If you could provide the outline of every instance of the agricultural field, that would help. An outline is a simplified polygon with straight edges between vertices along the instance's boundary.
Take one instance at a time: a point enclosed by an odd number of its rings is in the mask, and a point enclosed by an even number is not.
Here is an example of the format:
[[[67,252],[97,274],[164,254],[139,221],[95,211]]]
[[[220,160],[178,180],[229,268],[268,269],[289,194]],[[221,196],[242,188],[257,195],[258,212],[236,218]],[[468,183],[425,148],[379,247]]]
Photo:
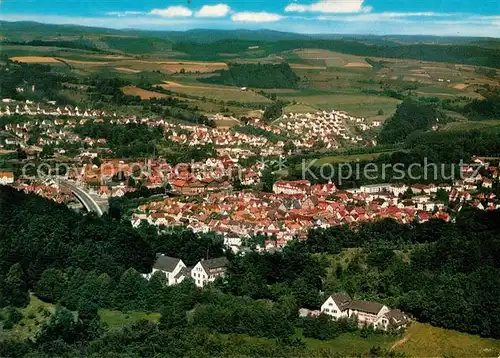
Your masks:
[[[145,40],[136,34],[107,34],[89,33],[84,36],[84,42],[96,47],[94,52],[87,49],[7,44],[1,48],[12,59],[20,62],[48,64],[68,73],[80,76],[118,77],[131,83],[132,85],[147,82],[153,85],[158,85],[175,93],[196,97],[191,99],[202,112],[207,114],[224,112],[240,116],[255,108],[255,104],[265,105],[272,102],[258,93],[262,89],[250,88],[247,92],[235,87],[202,83],[199,79],[214,76],[216,71],[228,69],[228,62],[243,63],[276,63],[287,62],[300,79],[295,88],[265,89],[266,93],[275,95],[279,99],[290,103],[284,109],[284,113],[297,112],[313,112],[319,110],[341,110],[353,115],[383,121],[394,113],[400,100],[382,94],[387,87],[401,93],[411,93],[416,96],[450,99],[459,97],[482,98],[475,90],[482,84],[499,85],[497,80],[484,74],[489,71],[473,66],[425,61],[357,56],[328,50],[309,48],[272,52],[262,47],[249,48],[230,55],[224,52],[224,56],[208,61],[193,61],[196,57],[177,51],[170,40],[150,38]],[[127,94],[139,95],[144,99],[164,97],[164,95],[131,87],[124,90]],[[77,41],[77,37],[72,35],[67,38],[54,38],[55,41]],[[85,100],[86,97],[68,93],[73,101]],[[232,107],[215,101],[232,101],[240,103]]]
[[[54,64],[63,64],[59,60],[53,57],[39,56],[14,56],[16,57],[11,57],[10,60],[18,62],[27,63]]]
[[[321,110],[338,110],[345,111],[353,115],[368,118],[378,115],[379,110],[383,111],[385,115],[389,116],[396,111],[396,107],[401,101],[393,98],[380,96],[357,94],[335,94],[321,93],[323,94],[301,95],[278,95],[279,98],[289,101],[295,101],[298,105],[312,106]]]
[[[219,86],[203,84],[198,85],[184,84],[178,82],[168,81],[163,82],[165,83],[158,85],[165,89],[174,91],[174,92],[203,97],[226,101],[234,101],[252,103],[268,103],[271,101],[263,96],[252,91],[243,91],[239,88],[227,86]]]
[[[500,117],[498,120],[476,121],[463,121],[451,122],[447,124],[444,128],[444,130],[453,131],[478,129],[491,128],[500,126]]]
[[[184,72],[205,73],[209,73],[217,71],[215,70],[227,69],[228,67],[226,63],[222,62],[176,62],[170,61],[172,62],[165,62],[161,63],[163,69],[169,72]]]
[[[367,161],[372,160],[378,157],[383,154],[390,154],[393,152],[389,151],[387,152],[368,153],[364,154],[342,155],[338,155],[323,157],[319,159],[315,162],[315,165],[330,164],[334,164],[351,163],[359,161]]]
[[[142,89],[134,86],[126,86],[121,89],[124,94],[127,95],[134,96],[138,96],[142,99],[149,100],[147,99],[156,98],[164,98],[168,97],[167,95],[160,93]]]
[[[301,49],[292,51],[289,56],[297,61],[302,63],[317,66],[311,66],[308,68],[328,68],[335,67],[358,68],[367,68],[371,70],[372,66],[366,62],[365,58],[358,56],[344,54],[327,50],[313,49]],[[306,68],[309,66],[304,66],[302,67]]]
[[[318,109],[309,105],[299,104],[291,104],[293,105],[289,105],[284,108],[284,112],[285,114],[292,113],[312,113],[317,111]]]

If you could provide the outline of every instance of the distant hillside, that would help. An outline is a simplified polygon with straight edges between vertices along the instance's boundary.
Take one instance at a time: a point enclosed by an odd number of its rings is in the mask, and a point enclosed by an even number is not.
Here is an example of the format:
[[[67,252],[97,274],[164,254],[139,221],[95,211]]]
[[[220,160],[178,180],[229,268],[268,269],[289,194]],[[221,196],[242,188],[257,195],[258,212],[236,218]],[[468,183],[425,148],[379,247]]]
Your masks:
[[[158,33],[173,41],[179,42],[190,41],[188,42],[210,43],[222,40],[230,40],[259,41],[275,42],[285,40],[310,39],[312,38],[311,36],[270,30],[223,30],[201,29],[195,29],[182,32],[160,32]]]
[[[183,58],[195,60],[224,60],[221,54],[243,57],[260,58],[290,50],[305,48],[324,49],[353,55],[444,62],[500,68],[500,40],[484,38],[461,38],[422,36],[316,35],[304,35],[266,30],[192,30],[184,32],[164,31],[116,30],[70,25],[48,25],[31,22],[0,22],[0,32],[5,40],[14,41],[46,40],[55,41],[90,41],[98,48],[110,51],[117,51],[134,54],[156,54],[171,50],[186,54]]]

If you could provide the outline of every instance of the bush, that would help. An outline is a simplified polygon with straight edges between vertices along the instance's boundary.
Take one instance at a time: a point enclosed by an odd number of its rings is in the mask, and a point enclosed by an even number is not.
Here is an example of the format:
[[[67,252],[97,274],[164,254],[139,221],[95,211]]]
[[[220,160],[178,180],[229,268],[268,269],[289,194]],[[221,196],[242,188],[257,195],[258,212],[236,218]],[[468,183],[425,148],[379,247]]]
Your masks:
[[[327,314],[322,314],[318,317],[308,317],[304,318],[302,323],[303,329],[303,333],[304,337],[312,338],[322,340],[328,340],[333,339],[339,336],[342,332],[337,321],[332,320]]]
[[[21,312],[15,308],[13,307],[8,307],[7,310],[7,321],[9,321],[15,324],[19,323],[22,320],[23,316]]]

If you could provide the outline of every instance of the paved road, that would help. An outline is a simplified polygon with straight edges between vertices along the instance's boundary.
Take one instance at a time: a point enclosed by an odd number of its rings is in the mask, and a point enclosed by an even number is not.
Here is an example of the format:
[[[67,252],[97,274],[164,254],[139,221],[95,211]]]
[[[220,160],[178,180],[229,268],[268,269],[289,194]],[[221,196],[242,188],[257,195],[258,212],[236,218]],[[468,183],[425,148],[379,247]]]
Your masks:
[[[99,216],[103,216],[103,211],[101,207],[97,203],[85,190],[79,187],[75,184],[71,182],[65,181],[60,181],[60,185],[64,186],[70,189],[80,200],[89,212],[95,212]]]

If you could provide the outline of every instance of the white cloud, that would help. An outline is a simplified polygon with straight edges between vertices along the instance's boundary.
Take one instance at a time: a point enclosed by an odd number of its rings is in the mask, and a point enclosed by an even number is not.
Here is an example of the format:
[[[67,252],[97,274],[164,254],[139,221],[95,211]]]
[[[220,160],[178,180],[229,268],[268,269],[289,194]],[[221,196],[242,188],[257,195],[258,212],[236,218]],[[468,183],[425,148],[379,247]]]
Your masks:
[[[276,22],[281,20],[285,17],[279,14],[264,12],[240,12],[232,15],[231,17],[232,21],[237,22],[249,22],[253,23]]]
[[[215,5],[205,5],[198,11],[195,14],[196,17],[210,17],[214,18],[219,17],[224,17],[228,15],[231,10],[231,9],[228,5],[224,4],[219,4]]]
[[[383,12],[379,13],[375,13],[363,14],[344,16],[340,15],[326,16],[320,16],[315,19],[322,20],[338,21],[351,22],[366,22],[389,21],[406,21],[402,19],[417,18],[424,18],[445,17],[449,17],[456,16],[456,14],[450,13],[421,12],[420,12]]]
[[[297,12],[302,13],[307,12],[330,13],[350,13],[369,12],[373,9],[369,6],[363,7],[364,0],[321,0],[321,1],[307,5],[296,3],[291,3],[285,7],[285,12]]]
[[[189,17],[193,15],[193,12],[189,9],[183,6],[173,6],[163,9],[154,9],[149,12],[150,15],[156,15],[158,16],[171,18],[176,17]]]
[[[113,12],[107,12],[106,15],[111,16],[115,16],[122,17],[132,15],[140,15],[145,13],[138,11],[125,11],[123,12],[115,11]]]

